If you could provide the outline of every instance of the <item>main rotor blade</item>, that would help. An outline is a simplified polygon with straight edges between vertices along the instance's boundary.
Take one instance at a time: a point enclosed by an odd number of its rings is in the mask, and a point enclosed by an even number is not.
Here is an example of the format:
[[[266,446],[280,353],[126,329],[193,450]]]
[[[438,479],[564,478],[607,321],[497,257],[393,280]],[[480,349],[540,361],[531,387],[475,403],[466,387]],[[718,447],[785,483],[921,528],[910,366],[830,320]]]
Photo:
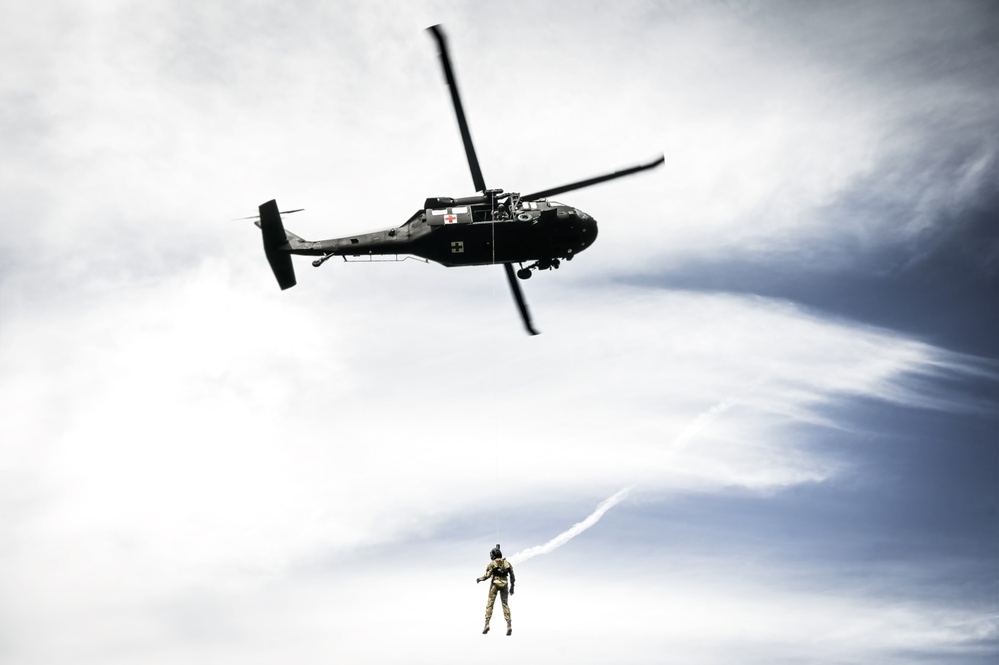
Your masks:
[[[486,187],[479,165],[468,127],[458,89],[453,72],[447,47],[445,36],[440,25],[436,25],[426,28],[431,31],[439,46],[441,60],[455,110],[472,178],[477,191],[484,191]]]
[[[533,328],[530,315],[522,292],[512,264],[505,262],[504,266],[509,283],[522,318],[526,328],[530,335],[536,335],[539,333]]]
[[[652,162],[613,172],[613,173],[588,179],[565,185],[521,196],[521,201],[532,201],[541,199],[590,186],[599,183],[633,174],[640,171],[652,168],[664,163],[664,155],[661,155],[658,159]]]

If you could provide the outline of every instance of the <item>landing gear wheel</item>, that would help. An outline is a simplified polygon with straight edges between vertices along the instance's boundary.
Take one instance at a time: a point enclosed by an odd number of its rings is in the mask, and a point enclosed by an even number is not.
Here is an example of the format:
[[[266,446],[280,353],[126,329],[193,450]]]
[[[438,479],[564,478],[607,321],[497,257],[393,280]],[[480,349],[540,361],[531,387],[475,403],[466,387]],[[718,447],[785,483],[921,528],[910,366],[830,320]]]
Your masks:
[[[526,280],[530,278],[532,274],[531,270],[526,268],[522,268],[517,271],[517,277],[522,280]]]

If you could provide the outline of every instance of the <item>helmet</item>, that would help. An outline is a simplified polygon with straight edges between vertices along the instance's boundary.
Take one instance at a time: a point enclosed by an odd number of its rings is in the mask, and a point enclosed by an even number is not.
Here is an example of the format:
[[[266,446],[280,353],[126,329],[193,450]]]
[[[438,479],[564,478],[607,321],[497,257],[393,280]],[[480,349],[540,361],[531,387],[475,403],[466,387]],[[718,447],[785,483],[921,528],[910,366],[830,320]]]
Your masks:
[[[496,545],[490,552],[490,558],[493,560],[501,558],[503,556],[500,548],[500,544],[496,544]]]

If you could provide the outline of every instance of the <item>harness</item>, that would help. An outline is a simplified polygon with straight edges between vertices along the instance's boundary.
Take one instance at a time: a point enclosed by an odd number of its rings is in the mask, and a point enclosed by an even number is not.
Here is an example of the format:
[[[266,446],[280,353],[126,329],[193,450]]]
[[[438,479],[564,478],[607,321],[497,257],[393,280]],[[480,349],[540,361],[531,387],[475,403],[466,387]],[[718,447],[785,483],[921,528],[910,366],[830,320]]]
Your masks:
[[[499,587],[504,587],[507,582],[507,578],[509,571],[509,563],[501,559],[494,562],[494,564],[491,575],[492,575],[492,583]]]

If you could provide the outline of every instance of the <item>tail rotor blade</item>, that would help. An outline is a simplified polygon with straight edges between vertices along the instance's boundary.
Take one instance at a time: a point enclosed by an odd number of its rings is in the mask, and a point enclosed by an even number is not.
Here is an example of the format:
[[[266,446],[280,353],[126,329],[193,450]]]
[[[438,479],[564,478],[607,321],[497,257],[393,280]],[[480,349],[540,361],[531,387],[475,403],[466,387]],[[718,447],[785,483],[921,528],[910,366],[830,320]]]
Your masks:
[[[664,155],[661,155],[658,159],[648,163],[639,165],[604,175],[549,189],[543,190],[526,195],[520,197],[522,201],[532,201],[546,198],[570,191],[576,190],[599,183],[633,174],[648,169],[661,165],[664,161]]]
[[[254,219],[260,219],[259,213],[258,215],[241,218],[235,218],[231,221],[240,221]],[[293,210],[285,211],[280,211],[279,214],[289,214],[302,211],[306,209],[297,209]]]
[[[504,266],[509,283],[515,300],[525,326],[530,335],[537,335],[538,333],[533,327],[529,311],[513,267],[512,263],[505,263]]]
[[[477,191],[485,191],[486,187],[479,165],[470,134],[452,67],[447,47],[446,38],[440,25],[435,25],[428,28],[438,43],[442,65],[449,88],[473,181]]]

